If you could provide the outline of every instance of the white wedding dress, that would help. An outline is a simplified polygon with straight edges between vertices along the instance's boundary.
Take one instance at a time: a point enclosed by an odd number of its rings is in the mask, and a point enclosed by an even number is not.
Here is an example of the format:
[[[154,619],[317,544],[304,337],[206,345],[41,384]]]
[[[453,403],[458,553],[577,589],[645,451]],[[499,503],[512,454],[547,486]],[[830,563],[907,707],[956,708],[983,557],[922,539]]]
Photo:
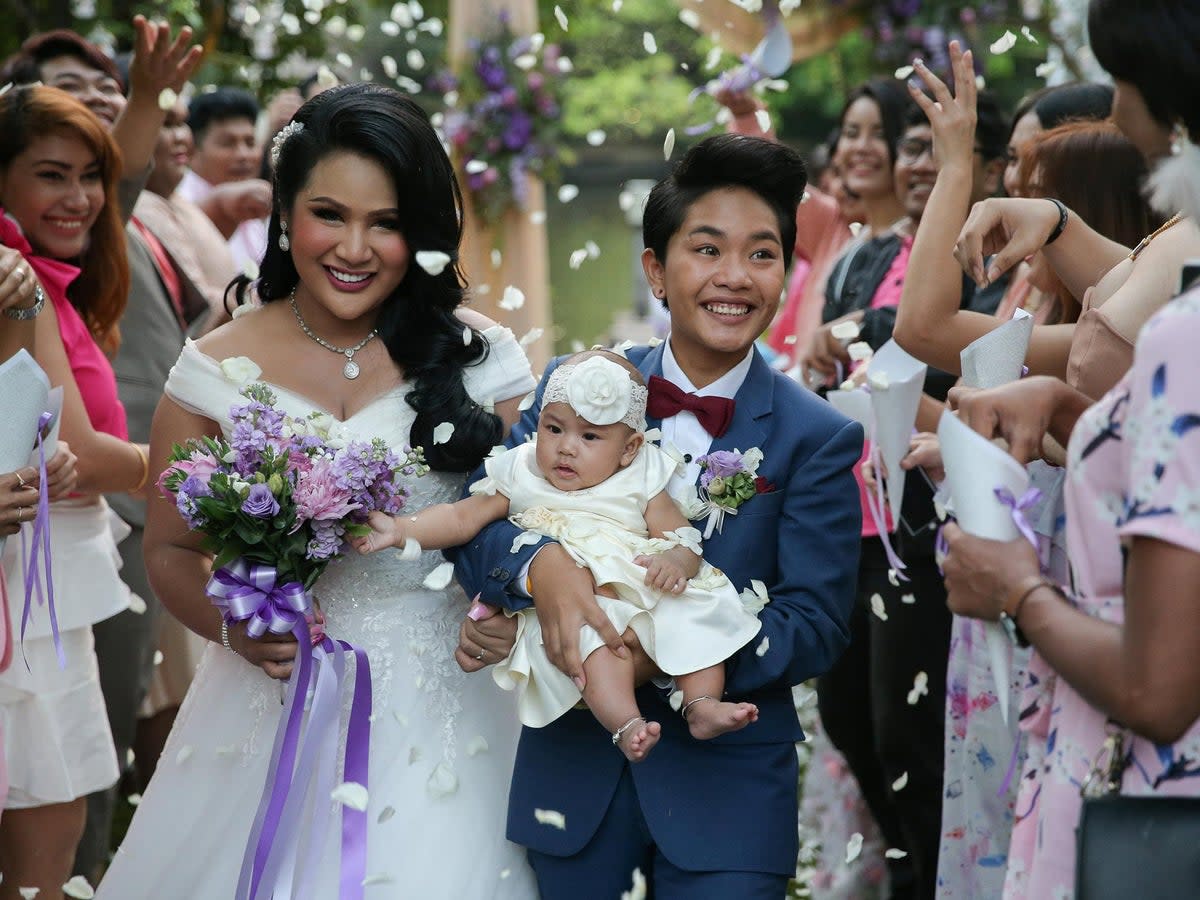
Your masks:
[[[392,551],[364,557],[353,555],[330,565],[313,590],[325,612],[327,633],[364,649],[370,658],[373,693],[369,778],[367,886],[363,895],[370,900],[419,897],[435,900],[527,900],[537,893],[522,850],[504,839],[507,796],[519,727],[514,698],[487,678],[462,674],[452,657],[468,600],[456,583],[439,592],[422,587],[423,579],[444,560],[434,551],[408,563]],[[130,830],[97,893],[102,900],[178,897],[193,900],[233,900],[243,853],[266,777],[274,733],[281,714],[281,684],[218,645],[209,645]],[[239,399],[237,386],[224,377],[217,363],[188,343],[171,374],[166,393],[178,403],[229,428],[228,410]],[[493,346],[487,361],[465,373],[468,392],[480,403],[524,394],[534,386],[529,367],[510,331],[496,326],[484,333]],[[406,444],[413,418],[401,385],[342,423],[349,438],[381,438],[396,447]],[[317,851],[322,855],[317,883],[308,896],[321,899],[338,897],[341,816],[334,815]],[[434,472],[414,482],[408,510],[458,499],[465,477]],[[273,386],[281,408],[294,415],[307,415],[314,407],[302,397]],[[350,704],[343,702],[343,724]]]

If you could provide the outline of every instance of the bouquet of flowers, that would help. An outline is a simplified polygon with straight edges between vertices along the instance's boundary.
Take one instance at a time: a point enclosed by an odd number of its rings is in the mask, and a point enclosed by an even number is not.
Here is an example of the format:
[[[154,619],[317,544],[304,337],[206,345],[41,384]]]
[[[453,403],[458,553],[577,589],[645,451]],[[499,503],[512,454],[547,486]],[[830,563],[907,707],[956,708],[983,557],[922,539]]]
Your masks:
[[[444,133],[465,169],[467,186],[474,199],[476,213],[485,221],[496,221],[513,205],[523,209],[527,203],[530,175],[553,183],[558,177],[561,166],[569,160],[569,152],[562,144],[559,124],[561,81],[571,66],[555,44],[545,44],[542,33],[515,38],[503,16],[498,34],[489,40],[471,42],[472,57],[464,63],[461,77],[445,72],[437,76],[430,86],[443,95],[449,108],[444,115]]]
[[[358,899],[365,876],[365,854],[352,850],[366,845],[366,799],[371,715],[370,661],[362,649],[322,633],[310,639],[306,618],[311,606],[309,591],[329,562],[341,554],[347,535],[370,533],[365,522],[370,511],[398,514],[411,493],[404,480],[427,473],[420,449],[394,453],[383,441],[347,442],[335,433],[333,418],[323,413],[295,419],[278,410],[273,392],[260,382],[241,389],[245,401],[231,408],[232,431],[227,439],[207,437],[174,447],[158,485],[164,496],[172,495],[180,514],[216,556],[207,591],[228,622],[247,620],[246,634],[257,639],[267,631],[296,634],[297,654],[276,733],[269,776],[260,799],[256,828],[245,848],[236,900],[258,900],[287,893],[305,864],[293,849],[313,840],[323,826],[320,815],[307,821],[298,812],[309,804],[317,808],[333,794],[343,802],[342,884],[358,886],[341,896]],[[334,758],[315,752],[339,725],[343,678],[353,658],[354,682],[340,776]],[[227,360],[221,365],[227,374],[242,360]]]
[[[256,382],[240,391],[247,401],[231,408],[233,428],[229,439],[208,437],[172,448],[169,466],[158,480],[161,491],[172,496],[188,526],[204,535],[205,547],[216,554],[213,569],[218,571],[239,559],[274,567],[279,580],[310,588],[330,561],[341,553],[346,536],[370,532],[365,523],[369,512],[376,510],[395,515],[402,509],[411,491],[403,480],[427,473],[420,448],[398,455],[380,440],[345,442],[332,434],[333,418],[319,412],[302,419],[291,418],[276,408],[276,398],[267,386]]]

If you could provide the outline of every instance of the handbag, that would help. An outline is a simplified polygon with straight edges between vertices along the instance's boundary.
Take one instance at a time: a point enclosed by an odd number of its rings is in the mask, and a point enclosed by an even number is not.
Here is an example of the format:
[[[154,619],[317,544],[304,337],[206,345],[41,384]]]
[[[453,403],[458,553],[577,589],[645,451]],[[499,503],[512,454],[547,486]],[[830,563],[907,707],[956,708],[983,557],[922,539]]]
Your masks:
[[[1200,797],[1178,796],[1127,796],[1120,793],[1123,774],[1130,762],[1127,730],[1111,733],[1081,791],[1084,798],[1077,833],[1076,900],[1193,900],[1200,897]],[[1100,763],[1106,751],[1109,755],[1107,770],[1101,775]]]

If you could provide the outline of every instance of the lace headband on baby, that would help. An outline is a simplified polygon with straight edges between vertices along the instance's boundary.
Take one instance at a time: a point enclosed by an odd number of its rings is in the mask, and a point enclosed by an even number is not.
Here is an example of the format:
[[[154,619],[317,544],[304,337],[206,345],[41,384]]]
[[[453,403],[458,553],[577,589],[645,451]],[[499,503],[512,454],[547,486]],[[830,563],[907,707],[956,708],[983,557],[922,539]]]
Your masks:
[[[543,396],[543,404],[562,402],[567,404],[582,418],[597,427],[621,422],[640,432],[646,429],[645,415],[648,393],[647,388],[632,381],[628,370],[617,363],[602,356],[593,356],[578,364],[561,365],[552,373]]]

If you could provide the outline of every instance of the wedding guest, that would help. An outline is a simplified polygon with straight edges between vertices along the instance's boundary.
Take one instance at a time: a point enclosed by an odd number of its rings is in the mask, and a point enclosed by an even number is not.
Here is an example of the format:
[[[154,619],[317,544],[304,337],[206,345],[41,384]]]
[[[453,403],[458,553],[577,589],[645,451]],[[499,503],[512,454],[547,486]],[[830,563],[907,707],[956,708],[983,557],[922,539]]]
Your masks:
[[[193,96],[188,107],[188,124],[193,134],[194,150],[189,169],[176,189],[183,198],[203,208],[228,241],[235,262],[240,270],[250,271],[249,266],[258,267],[266,246],[266,220],[270,207],[270,185],[257,177],[260,152],[255,133],[259,107],[253,96],[239,88],[223,87]]]
[[[982,627],[968,619],[954,618],[946,678],[945,775],[937,885],[938,897],[995,896],[1001,889],[1011,826],[1016,784],[1002,761],[1015,758],[1018,736],[1016,715],[1007,723],[1001,715]],[[941,325],[925,325],[920,332],[947,349],[940,355],[925,353],[925,343],[910,343],[910,332],[938,313],[999,326],[1001,311],[992,317],[960,308],[959,278],[950,249],[967,207],[972,191],[973,150],[975,143],[975,89],[971,55],[953,42],[949,51],[955,77],[955,95],[922,64],[917,64],[918,77],[932,90],[932,99],[914,88],[913,96],[929,117],[939,155],[937,179],[909,263],[924,276],[907,284],[897,313],[896,340],[924,361],[958,372],[957,353]],[[1035,138],[1022,150],[1020,193],[1066,195],[1078,203],[1091,203],[1109,226],[1119,233],[1142,233],[1149,213],[1133,180],[1121,181],[1140,161],[1136,149],[1110,126],[1099,124],[1068,125]],[[937,436],[927,435],[914,440],[914,450],[902,464],[906,468],[940,465],[940,458],[924,455]],[[1027,710],[1019,692],[1024,678],[1026,656],[1018,653],[1013,661],[1009,708]],[[1039,256],[1035,257],[1029,277],[1047,296],[1062,290]],[[1055,526],[1055,504],[1051,501],[1049,513],[1031,516],[1034,522],[1049,521],[1046,540],[1061,539]],[[1101,198],[1093,188],[1099,182],[1113,185]],[[1047,471],[1046,492],[1057,483],[1057,476]],[[1069,295],[1062,297],[1062,309],[1077,308]]]
[[[54,570],[57,623],[67,667],[60,669],[48,616],[39,615],[30,623],[22,649],[29,666],[14,666],[0,677],[10,783],[0,835],[0,865],[6,884],[35,887],[51,895],[67,880],[85,818],[85,795],[109,787],[117,778],[117,762],[99,679],[91,626],[127,608],[130,592],[118,577],[116,546],[104,491],[141,491],[150,476],[145,447],[128,442],[124,414],[105,349],[114,350],[119,341],[117,325],[127,299],[129,275],[116,197],[119,154],[103,123],[78,101],[58,89],[42,86],[15,87],[0,97],[0,203],[6,214],[0,221],[0,243],[20,250],[39,278],[45,294],[35,341],[35,357],[53,384],[65,388],[60,433],[78,455],[76,495],[51,505],[50,535],[56,563]],[[9,595],[18,596],[16,545],[10,541],[6,549]],[[65,261],[80,261],[80,270]]]
[[[827,669],[844,648],[860,522],[851,469],[861,450],[862,430],[766,363],[753,344],[776,310],[795,239],[796,208],[804,188],[804,166],[794,150],[759,138],[723,134],[701,142],[652,190],[645,209],[643,264],[653,291],[669,310],[672,331],[665,342],[624,352],[651,384],[650,421],[688,462],[667,487],[676,497],[696,484],[703,454],[720,449],[762,450],[759,492],[705,540],[704,555],[742,590],[761,580],[770,600],[759,614],[762,635],[726,661],[726,697],[758,706],[758,721],[710,741],[697,741],[667,702],[672,691],[647,683],[636,692],[641,711],[662,724],[655,752],[632,767],[589,712],[574,709],[544,728],[523,730],[509,800],[508,835],[527,847],[543,898],[620,895],[640,867],[659,898],[779,898],[796,867],[797,766],[793,743],[801,737],[790,687]],[[551,662],[585,687],[578,642],[584,622],[619,656],[624,642],[596,603],[593,579],[557,543],[517,541],[520,531],[507,522],[493,524],[457,555],[463,586],[489,604],[527,607],[524,569]],[[506,657],[513,643],[510,617],[465,622],[455,658],[469,672]],[[507,442],[516,447],[536,427],[541,391]],[[536,809],[563,812],[563,829],[539,824]]]
[[[413,481],[405,509],[411,514],[460,494],[466,475],[500,439],[534,381],[513,333],[461,307],[466,288],[456,264],[461,233],[461,196],[452,166],[426,114],[408,97],[379,85],[359,84],[327,91],[303,106],[278,142],[270,241],[254,288],[263,305],[184,348],[170,376],[153,425],[152,468],[162,472],[173,444],[231,431],[230,407],[244,402],[243,382],[225,374],[220,361],[235,358],[271,385],[280,409],[296,418],[324,412],[348,440],[381,440],[389,447],[423,446],[432,472]],[[431,552],[411,561],[389,554],[339,559],[315,584],[328,634],[361,648],[370,662],[372,707],[365,847],[371,895],[527,900],[533,893],[532,875],[502,831],[506,784],[517,735],[513,705],[499,692],[482,690],[453,667],[454,629],[468,602],[457,585],[426,586],[440,559]],[[254,828],[255,806],[272,766],[272,735],[282,714],[279,679],[288,679],[297,650],[294,635],[249,638],[244,624],[225,621],[205,593],[213,558],[173,504],[157,496],[147,503],[146,557],[152,585],[164,604],[208,645],[188,697],[126,838],[98,890],[98,897],[171,896],[184,884],[191,900],[226,900],[236,894],[242,860]],[[314,832],[299,845],[313,862],[312,896],[337,896],[341,879],[341,818],[313,819]],[[444,253],[451,260],[434,275],[415,261],[424,250]],[[241,276],[234,291],[241,302],[250,289],[250,278]],[[434,442],[444,422],[453,426],[449,441]]]
[[[1023,99],[1014,112],[1006,153],[1006,164],[1003,181],[1006,194],[1011,197],[1023,196],[1022,165],[1025,152],[1041,134],[1066,123],[1082,121],[1103,121],[1111,115],[1113,90],[1110,85],[1082,82],[1054,86],[1041,89]]]
[[[1166,305],[1140,332],[1132,368],[1099,401],[1053,378],[1034,378],[986,392],[956,396],[962,419],[984,435],[1003,435],[1020,461],[1037,455],[1047,432],[1068,447],[1067,524],[1072,573],[1070,590],[1041,576],[1028,544],[983,541],[947,527],[950,553],[945,565],[951,603],[958,613],[992,621],[1004,612],[1055,674],[1048,703],[1045,748],[1037,766],[1025,766],[1017,809],[1026,817],[1015,829],[1005,885],[1005,897],[1073,896],[1075,882],[1075,833],[1080,807],[1080,788],[1093,768],[1106,769],[1110,761],[1104,742],[1115,734],[1121,741],[1114,751],[1123,794],[1197,794],[1185,762],[1200,751],[1195,636],[1190,589],[1200,574],[1200,544],[1187,498],[1193,493],[1198,452],[1192,418],[1196,339],[1200,332],[1200,306],[1194,289]],[[1163,152],[1168,125],[1177,121],[1192,129],[1200,127],[1200,99],[1195,80],[1200,21],[1190,3],[1156,0],[1132,8],[1098,0],[1089,8],[1089,31],[1096,57],[1116,79],[1115,121],[1148,156]],[[1157,164],[1156,179],[1168,175],[1157,201],[1192,217],[1200,178],[1193,145],[1180,135],[1181,153]],[[976,249],[1002,249],[1008,259],[1014,246],[968,237],[965,260],[980,273]]]

